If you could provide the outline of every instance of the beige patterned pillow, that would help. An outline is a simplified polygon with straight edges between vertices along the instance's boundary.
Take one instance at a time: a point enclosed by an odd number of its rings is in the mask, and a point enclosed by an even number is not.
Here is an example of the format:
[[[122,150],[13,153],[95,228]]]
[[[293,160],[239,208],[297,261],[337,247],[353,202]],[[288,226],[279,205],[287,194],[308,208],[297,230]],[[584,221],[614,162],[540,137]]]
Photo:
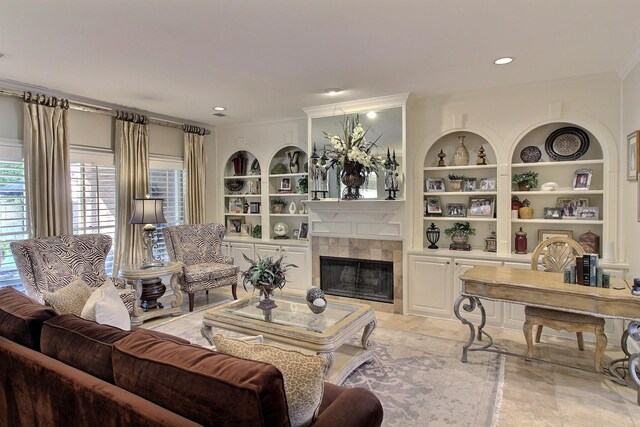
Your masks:
[[[88,285],[81,279],[76,276],[69,284],[53,292],[43,292],[43,298],[46,303],[54,308],[59,314],[73,314],[80,316],[86,302],[90,297],[92,292]]]
[[[226,338],[218,334],[213,337],[217,352],[223,353],[247,359],[269,363],[277,367],[283,375],[290,421],[292,426],[309,426],[316,416],[323,396],[324,386],[324,378],[328,365],[327,361],[323,357],[280,348],[264,344],[251,344],[238,340]]]

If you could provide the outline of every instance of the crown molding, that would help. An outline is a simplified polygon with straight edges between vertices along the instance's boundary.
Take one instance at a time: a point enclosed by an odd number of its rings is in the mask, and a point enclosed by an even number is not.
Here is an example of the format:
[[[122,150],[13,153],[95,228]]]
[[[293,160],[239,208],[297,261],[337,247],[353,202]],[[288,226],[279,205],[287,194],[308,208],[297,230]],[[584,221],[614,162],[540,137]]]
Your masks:
[[[336,111],[339,111],[339,115],[360,112],[370,109],[384,109],[404,106],[409,98],[409,93],[385,96],[365,99],[324,105],[315,107],[308,107],[303,109],[309,118],[327,117],[336,115]]]
[[[623,62],[621,66],[618,68],[617,73],[621,80],[625,79],[628,75],[636,66],[640,61],[640,41],[638,41],[627,57]]]

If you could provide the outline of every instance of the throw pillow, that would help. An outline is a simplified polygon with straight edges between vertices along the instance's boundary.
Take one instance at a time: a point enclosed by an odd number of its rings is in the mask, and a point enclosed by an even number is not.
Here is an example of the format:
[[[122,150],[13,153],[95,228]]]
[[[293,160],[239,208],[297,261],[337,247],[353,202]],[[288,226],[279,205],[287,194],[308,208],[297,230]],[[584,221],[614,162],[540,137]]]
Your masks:
[[[53,292],[43,292],[43,298],[46,303],[51,306],[60,314],[75,314],[79,317],[86,302],[91,297],[91,290],[87,284],[82,279],[75,277],[69,284]]]
[[[102,291],[102,296],[96,301],[95,308],[95,318],[96,322],[117,327],[124,330],[130,330],[131,328],[129,313],[126,307],[113,283],[110,281],[100,288]]]
[[[240,340],[230,339],[218,334],[214,336],[214,341],[217,351],[238,357],[272,364],[280,370],[283,376],[290,420],[292,426],[307,426],[311,424],[317,415],[323,397],[324,383],[324,378],[328,365],[327,360],[320,356],[302,353],[295,350],[288,350],[265,344],[250,344]]]
[[[114,285],[110,278],[107,277],[99,288],[95,289],[89,298],[86,302],[82,310],[80,317],[89,320],[96,321],[96,303],[103,298],[104,292],[107,287]]]

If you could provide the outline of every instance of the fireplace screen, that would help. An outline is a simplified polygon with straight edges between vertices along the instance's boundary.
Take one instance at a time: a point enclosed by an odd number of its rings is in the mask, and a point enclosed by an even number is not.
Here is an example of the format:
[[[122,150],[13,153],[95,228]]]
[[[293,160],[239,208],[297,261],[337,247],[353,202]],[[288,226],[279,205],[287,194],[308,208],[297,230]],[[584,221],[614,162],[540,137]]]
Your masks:
[[[348,258],[328,257],[320,256],[320,287],[327,294],[346,297],[350,297],[383,302],[393,303],[393,262],[377,261]]]

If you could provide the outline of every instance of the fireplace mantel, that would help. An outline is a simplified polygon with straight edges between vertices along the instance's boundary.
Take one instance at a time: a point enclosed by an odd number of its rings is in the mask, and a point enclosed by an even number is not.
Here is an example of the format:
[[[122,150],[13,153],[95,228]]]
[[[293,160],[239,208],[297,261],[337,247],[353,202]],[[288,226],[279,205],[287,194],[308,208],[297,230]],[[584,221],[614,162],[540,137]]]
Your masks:
[[[314,201],[305,201],[311,211],[324,218],[333,219],[340,214],[349,214],[368,215],[381,222],[386,216],[391,216],[397,213],[404,204],[405,200],[350,200],[328,199]]]

